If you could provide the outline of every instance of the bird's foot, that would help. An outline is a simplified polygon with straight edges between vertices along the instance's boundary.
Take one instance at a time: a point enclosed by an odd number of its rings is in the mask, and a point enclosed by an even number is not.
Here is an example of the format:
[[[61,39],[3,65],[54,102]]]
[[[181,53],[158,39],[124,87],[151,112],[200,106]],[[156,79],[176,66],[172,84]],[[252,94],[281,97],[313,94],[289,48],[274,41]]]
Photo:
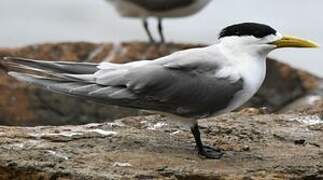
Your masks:
[[[220,159],[223,155],[224,154],[221,150],[217,148],[213,148],[208,146],[203,146],[203,149],[198,150],[198,154],[203,157],[209,159]]]

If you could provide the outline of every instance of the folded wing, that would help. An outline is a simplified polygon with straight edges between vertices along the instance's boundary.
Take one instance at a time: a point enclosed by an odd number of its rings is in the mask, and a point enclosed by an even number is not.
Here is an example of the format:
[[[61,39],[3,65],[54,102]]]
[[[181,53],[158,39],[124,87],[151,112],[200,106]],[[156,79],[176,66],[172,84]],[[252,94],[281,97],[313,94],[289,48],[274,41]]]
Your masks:
[[[218,64],[203,60],[203,59],[194,60],[194,56],[186,60],[181,56],[171,56],[168,58],[163,58],[154,62],[147,62],[147,61],[123,65],[105,64],[102,69],[97,68],[97,64],[79,63],[55,62],[50,62],[17,58],[8,58],[2,63],[10,69],[9,74],[19,80],[33,84],[55,92],[79,97],[103,103],[136,108],[166,112],[187,117],[198,117],[210,115],[221,109],[225,108],[236,93],[242,89],[242,80],[230,81],[222,77],[218,79],[216,75],[220,68]]]

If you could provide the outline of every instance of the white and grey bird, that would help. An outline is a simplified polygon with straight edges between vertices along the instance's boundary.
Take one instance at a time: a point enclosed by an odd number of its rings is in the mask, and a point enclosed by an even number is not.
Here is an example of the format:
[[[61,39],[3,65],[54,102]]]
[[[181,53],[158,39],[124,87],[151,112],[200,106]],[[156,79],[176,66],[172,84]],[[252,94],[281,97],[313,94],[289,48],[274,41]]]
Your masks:
[[[174,120],[178,119],[190,126],[196,142],[198,153],[207,158],[220,158],[223,152],[203,145],[200,136],[197,120],[203,118],[230,112],[243,104],[257,92],[264,80],[266,72],[266,56],[273,50],[286,47],[318,47],[315,43],[297,38],[283,35],[267,25],[252,23],[244,23],[227,27],[222,30],[219,37],[219,43],[202,48],[197,48],[181,51],[150,61],[145,60],[123,64],[116,64],[104,62],[100,64],[80,63],[62,62],[64,61],[53,62],[10,57],[4,58],[1,64],[9,70],[8,74],[19,80],[45,88],[52,91],[108,104],[155,111],[172,116]]]
[[[211,0],[105,0],[112,4],[116,9],[121,16],[128,17],[141,18],[143,22],[143,25],[151,43],[155,42],[149,29],[147,18],[154,17],[158,19],[158,30],[160,37],[160,41],[163,43],[165,40],[163,32],[162,19],[165,18],[173,18],[189,16],[195,14],[205,7]]]

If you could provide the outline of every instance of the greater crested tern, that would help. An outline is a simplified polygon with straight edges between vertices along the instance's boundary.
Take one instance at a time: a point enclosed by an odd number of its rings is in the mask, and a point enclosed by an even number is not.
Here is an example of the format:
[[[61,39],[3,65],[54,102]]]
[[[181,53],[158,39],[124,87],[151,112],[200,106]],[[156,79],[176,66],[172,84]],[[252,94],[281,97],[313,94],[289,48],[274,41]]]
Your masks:
[[[189,16],[195,14],[205,7],[211,0],[105,0],[113,4],[120,15],[126,17],[130,17],[141,18],[143,22],[143,25],[151,43],[155,42],[149,29],[147,18],[152,17],[156,17],[158,20],[158,30],[161,42],[163,43],[165,40],[163,32],[162,19],[165,18],[172,18]]]
[[[269,26],[255,23],[244,23],[230,26],[223,29],[219,37],[219,43],[202,48],[196,48],[177,52],[151,61],[145,60],[122,64],[116,64],[105,62],[99,64],[66,62],[62,61],[53,62],[12,57],[6,57],[1,62],[9,70],[8,74],[19,80],[33,84],[52,91],[108,104],[155,111],[169,115],[176,119],[186,122],[190,127],[196,143],[198,153],[207,158],[221,158],[222,151],[202,145],[197,119],[218,115],[232,111],[242,105],[257,92],[264,80],[266,72],[266,56],[273,50],[286,47],[296,47],[313,48],[318,46],[313,42],[290,36],[284,36]]]

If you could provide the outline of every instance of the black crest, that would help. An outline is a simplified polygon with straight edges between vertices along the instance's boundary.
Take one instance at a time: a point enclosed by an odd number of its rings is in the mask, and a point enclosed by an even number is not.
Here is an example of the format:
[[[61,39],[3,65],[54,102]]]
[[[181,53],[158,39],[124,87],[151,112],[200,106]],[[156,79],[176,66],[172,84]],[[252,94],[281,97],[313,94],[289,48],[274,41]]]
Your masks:
[[[226,27],[220,33],[219,38],[221,38],[231,36],[253,36],[257,38],[262,38],[268,35],[272,35],[271,34],[275,35],[277,31],[267,25],[255,23],[241,23],[243,24],[238,24]]]

